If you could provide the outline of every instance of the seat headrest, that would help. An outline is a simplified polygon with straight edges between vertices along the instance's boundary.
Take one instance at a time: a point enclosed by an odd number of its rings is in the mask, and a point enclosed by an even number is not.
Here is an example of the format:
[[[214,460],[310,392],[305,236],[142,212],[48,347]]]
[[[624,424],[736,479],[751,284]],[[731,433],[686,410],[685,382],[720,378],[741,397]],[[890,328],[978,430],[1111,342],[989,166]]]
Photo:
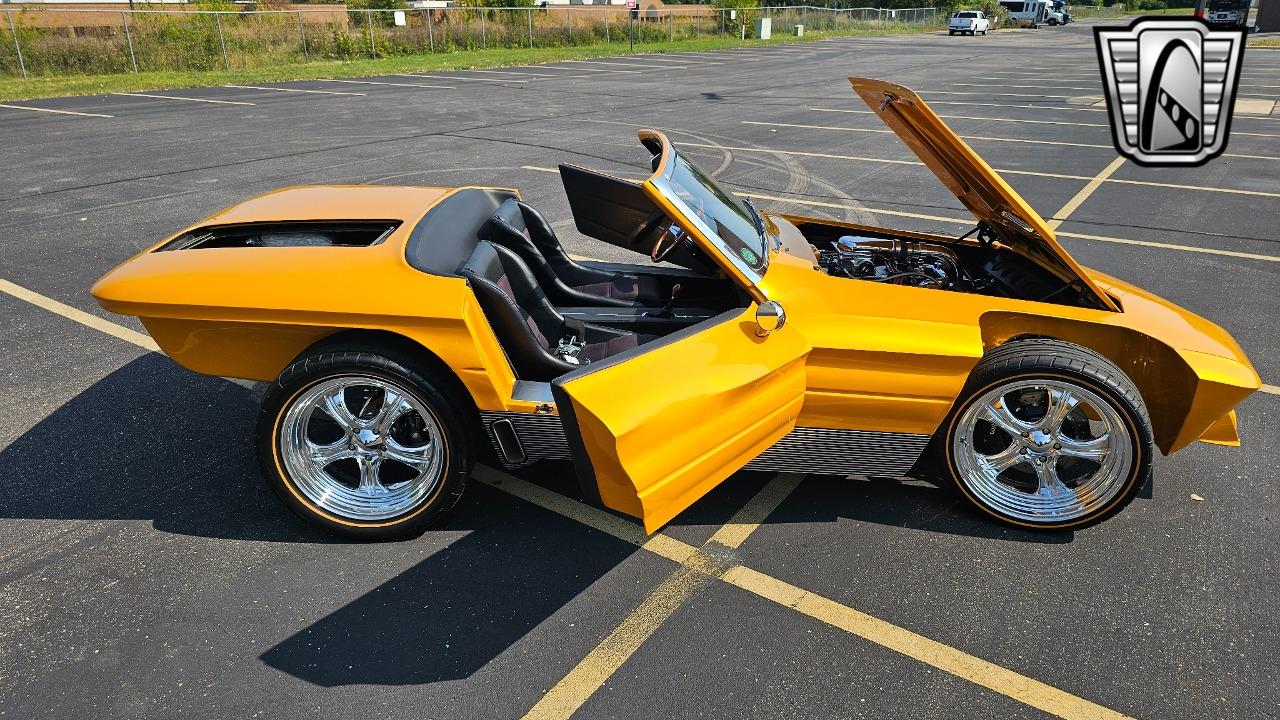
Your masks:
[[[488,241],[483,240],[478,242],[471,255],[458,269],[458,274],[474,276],[496,282],[504,273],[501,259],[494,245]]]
[[[528,237],[528,229],[523,210],[515,198],[507,198],[489,218],[489,228],[498,228],[506,232]]]

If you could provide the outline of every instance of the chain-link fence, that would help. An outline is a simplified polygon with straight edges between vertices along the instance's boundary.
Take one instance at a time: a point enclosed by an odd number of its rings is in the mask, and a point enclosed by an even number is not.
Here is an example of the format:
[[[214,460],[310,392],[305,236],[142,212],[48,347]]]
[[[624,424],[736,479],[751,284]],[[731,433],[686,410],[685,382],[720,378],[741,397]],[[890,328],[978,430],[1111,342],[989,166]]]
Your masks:
[[[769,18],[774,36],[804,31],[831,34],[864,32],[882,27],[929,28],[943,22],[935,8],[885,10],[874,8],[833,9],[803,6],[726,10],[703,5],[670,6],[633,12],[620,5],[549,5],[542,7],[494,8],[463,7],[402,10],[348,9],[340,5],[313,5],[306,9],[241,11],[141,9],[130,10],[5,8],[2,29],[8,40],[0,39],[0,75],[26,76],[255,68],[325,60],[344,60],[505,48],[535,48],[607,44],[650,44],[711,37],[752,38],[759,19]]]
[[[1132,11],[1128,11],[1123,4],[1108,6],[1078,5],[1070,5],[1066,6],[1066,10],[1072,15],[1073,19],[1096,18],[1118,18],[1132,13]]]

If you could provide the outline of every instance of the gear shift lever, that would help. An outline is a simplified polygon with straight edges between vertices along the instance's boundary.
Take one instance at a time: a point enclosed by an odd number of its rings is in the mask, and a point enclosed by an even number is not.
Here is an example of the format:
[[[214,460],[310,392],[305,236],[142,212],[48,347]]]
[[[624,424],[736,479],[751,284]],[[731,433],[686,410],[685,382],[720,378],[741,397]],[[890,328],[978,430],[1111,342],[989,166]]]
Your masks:
[[[672,317],[674,307],[682,290],[682,285],[678,283],[672,286],[671,297],[661,309],[656,312],[646,313],[646,317],[668,319]]]

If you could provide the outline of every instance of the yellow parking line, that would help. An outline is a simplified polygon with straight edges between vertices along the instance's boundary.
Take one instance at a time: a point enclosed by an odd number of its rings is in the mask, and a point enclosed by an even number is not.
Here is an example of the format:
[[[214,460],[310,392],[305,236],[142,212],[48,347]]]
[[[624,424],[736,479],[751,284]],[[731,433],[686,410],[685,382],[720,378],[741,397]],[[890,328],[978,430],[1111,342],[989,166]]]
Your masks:
[[[1050,228],[1056,229],[1077,209],[1113,174],[1125,163],[1125,157],[1117,157],[1092,179],[1056,213],[1048,222]]]
[[[78,323],[151,351],[159,351],[158,345],[147,335],[106,320],[50,298],[13,283],[0,278],[0,291],[9,295]]]
[[[742,589],[906,656],[1060,718],[1120,719],[1128,716],[962,651],[746,567],[739,565],[724,573],[723,580]]]
[[[698,551],[696,547],[660,533],[647,537],[641,526],[636,523],[602,511],[536,485],[484,465],[477,465],[473,473],[473,478],[534,504],[572,519],[582,524],[618,538],[681,564]]]
[[[545,720],[569,718],[661,627],[690,596],[727,570],[727,564],[701,552],[716,544],[737,548],[751,534],[800,482],[802,475],[784,474],[775,477],[706,542],[700,551],[689,556],[636,608],[565,676],[550,689],[524,716],[525,720]]]
[[[571,687],[556,686],[524,717],[529,718],[569,718],[587,698],[578,699],[587,686],[593,691],[609,678],[608,666],[621,664],[673,613],[676,606],[704,584],[715,577],[753,594],[832,626],[1048,713],[1071,720],[1094,718],[1120,719],[1127,716],[1021,674],[739,564],[719,572],[702,555],[695,555],[662,584],[613,632],[573,672]],[[785,497],[786,486],[771,489],[768,485],[738,515],[762,519],[774,508],[773,499]],[[500,487],[504,490],[517,489],[525,493],[527,482],[507,475]],[[740,530],[729,530],[724,533],[729,540],[742,534]],[[587,514],[608,514],[581,505]]]
[[[789,608],[1014,699],[1063,718],[1123,718],[1121,714],[982,659],[740,565],[734,565],[719,577],[735,586]],[[686,597],[700,561],[693,546],[661,533],[646,538],[640,526],[482,465],[477,467],[475,479],[681,564],[684,574],[678,579],[670,578],[635,612],[638,632],[652,634],[653,620]],[[789,482],[798,482],[798,476],[779,476],[712,537],[718,542],[736,548],[787,495]],[[0,291],[92,328],[150,350],[157,349],[151,338],[1,279]],[[615,629],[612,642],[600,655],[616,658],[626,647]],[[1280,395],[1280,387],[1264,384],[1263,392]],[[562,695],[556,706],[564,708]]]
[[[97,113],[92,113],[27,106],[7,104],[0,104],[0,108],[14,109],[67,115],[91,117],[113,118],[113,115]]]
[[[1280,262],[1280,256],[1251,253],[1166,243],[1061,231],[1056,231],[1056,236],[1103,242],[1156,248],[1274,262]],[[756,199],[767,200],[808,206],[857,211],[873,214],[907,217],[964,226],[972,226],[976,222],[971,218],[950,217],[817,201],[743,192],[737,194]]]
[[[524,720],[565,720],[573,715],[639,648],[695,592],[712,581],[713,576],[699,568],[681,565],[648,596],[575,667],[540,698],[538,702],[523,716]]]

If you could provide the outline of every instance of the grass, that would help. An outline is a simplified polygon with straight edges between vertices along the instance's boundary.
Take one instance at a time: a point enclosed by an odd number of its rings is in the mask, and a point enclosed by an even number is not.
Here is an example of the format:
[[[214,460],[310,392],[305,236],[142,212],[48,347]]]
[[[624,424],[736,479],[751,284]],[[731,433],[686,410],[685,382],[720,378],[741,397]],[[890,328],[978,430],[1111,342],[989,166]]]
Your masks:
[[[384,75],[398,73],[476,69],[531,64],[614,55],[624,52],[628,46],[624,42],[592,45],[534,48],[476,50],[348,61],[324,61],[257,68],[207,71],[164,71],[101,75],[33,76],[29,78],[0,77],[0,100],[19,100],[76,95],[217,86],[227,84],[251,84],[297,80]],[[769,40],[712,38],[635,45],[637,54],[734,48],[787,44],[839,36],[899,34],[921,32],[920,26],[890,26],[828,33],[810,32],[803,37],[777,36]]]

